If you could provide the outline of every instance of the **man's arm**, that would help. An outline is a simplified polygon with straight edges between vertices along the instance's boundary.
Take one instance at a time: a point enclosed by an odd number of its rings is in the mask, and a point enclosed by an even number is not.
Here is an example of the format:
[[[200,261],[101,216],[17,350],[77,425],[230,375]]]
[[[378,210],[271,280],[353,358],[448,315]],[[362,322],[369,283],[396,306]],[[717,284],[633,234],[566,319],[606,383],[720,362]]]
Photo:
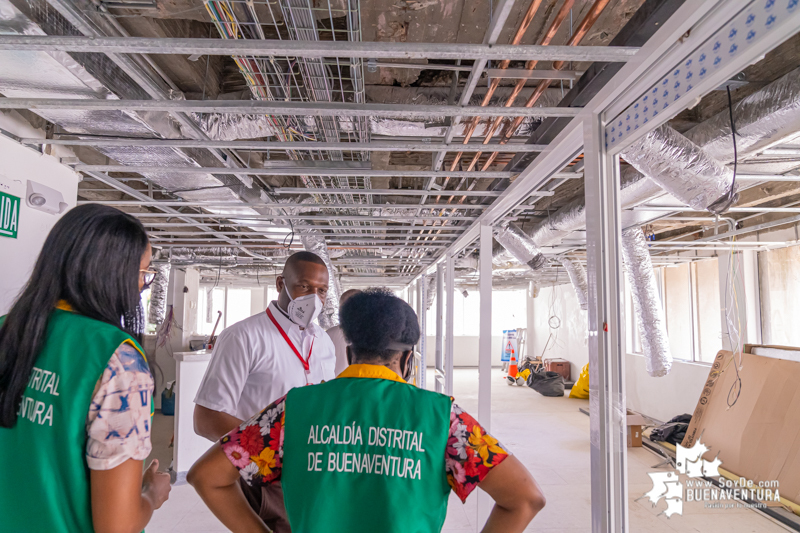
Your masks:
[[[188,483],[192,485],[213,514],[229,529],[235,533],[241,532],[245,533],[258,532],[268,533],[270,531],[248,503],[239,484],[239,473],[227,457],[219,444],[214,444],[190,469],[187,476]]]
[[[484,533],[500,532],[507,533],[522,532],[536,515],[546,504],[545,498],[539,486],[524,465],[515,456],[509,456],[498,465],[491,469],[479,485],[495,501],[495,505],[482,531]]]
[[[243,422],[236,416],[238,403],[249,374],[251,363],[251,351],[242,332],[234,329],[226,329],[220,335],[214,348],[211,360],[202,381],[195,399],[195,407],[193,419],[195,433],[214,442]]]
[[[243,421],[233,416],[226,413],[209,409],[200,405],[196,405],[194,410],[193,419],[193,424],[195,433],[208,439],[213,442],[215,442],[228,432],[242,424]]]

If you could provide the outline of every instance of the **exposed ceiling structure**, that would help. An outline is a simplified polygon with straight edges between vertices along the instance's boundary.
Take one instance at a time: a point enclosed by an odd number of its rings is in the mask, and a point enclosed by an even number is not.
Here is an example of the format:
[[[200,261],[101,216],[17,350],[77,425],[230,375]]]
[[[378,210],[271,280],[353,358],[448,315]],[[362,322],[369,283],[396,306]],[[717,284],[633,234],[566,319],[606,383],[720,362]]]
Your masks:
[[[37,149],[66,145],[75,156],[66,162],[83,174],[78,200],[109,203],[138,216],[148,229],[159,260],[200,266],[204,275],[251,279],[272,273],[288,253],[305,248],[324,254],[334,275],[346,285],[404,285],[426,270],[497,198],[683,2],[679,0],[142,0],[0,0],[0,35],[50,36],[49,48],[17,50],[0,47],[0,92],[7,100],[37,99],[6,106],[46,132],[45,139],[18,139]],[[624,226],[644,228],[656,266],[710,255],[721,246],[716,237],[796,224],[800,219],[800,121],[798,89],[800,37],[794,36],[669,122],[668,140],[622,156]],[[498,243],[494,262],[497,285],[565,282],[570,266],[585,261],[583,154],[579,154],[506,216],[539,260],[529,267]],[[671,182],[663,161],[680,161],[682,143],[700,153],[719,174],[724,194],[736,164],[738,195],[715,207],[719,193],[700,207]],[[467,246],[456,263],[457,277],[465,287],[476,283],[475,247]],[[730,149],[728,87],[741,141],[737,158]],[[693,192],[706,187],[708,171],[697,171]],[[696,156],[675,172],[694,176]],[[90,44],[73,38],[94,37]]]

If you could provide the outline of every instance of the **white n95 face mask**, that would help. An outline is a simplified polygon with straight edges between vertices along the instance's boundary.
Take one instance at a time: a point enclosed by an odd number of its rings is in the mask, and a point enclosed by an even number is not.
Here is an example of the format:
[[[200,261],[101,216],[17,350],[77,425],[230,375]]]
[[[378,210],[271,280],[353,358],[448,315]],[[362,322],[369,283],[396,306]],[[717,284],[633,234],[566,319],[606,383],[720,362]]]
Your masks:
[[[287,305],[287,312],[291,320],[297,325],[303,328],[307,328],[319,315],[323,309],[323,304],[319,297],[315,294],[306,295],[293,299],[284,284],[284,289],[291,302]]]

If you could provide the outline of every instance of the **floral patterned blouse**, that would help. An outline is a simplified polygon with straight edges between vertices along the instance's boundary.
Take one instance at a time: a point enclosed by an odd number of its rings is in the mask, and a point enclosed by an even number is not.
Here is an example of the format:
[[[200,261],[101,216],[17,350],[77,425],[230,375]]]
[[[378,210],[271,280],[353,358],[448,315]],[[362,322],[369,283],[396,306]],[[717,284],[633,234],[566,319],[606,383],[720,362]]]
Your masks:
[[[251,486],[262,486],[280,479],[284,448],[285,400],[284,396],[220,439],[221,447],[230,461],[239,471],[242,478]],[[510,454],[496,439],[487,433],[474,418],[453,403],[451,408],[449,438],[444,457],[447,479],[451,488],[463,502],[494,466],[499,464]]]

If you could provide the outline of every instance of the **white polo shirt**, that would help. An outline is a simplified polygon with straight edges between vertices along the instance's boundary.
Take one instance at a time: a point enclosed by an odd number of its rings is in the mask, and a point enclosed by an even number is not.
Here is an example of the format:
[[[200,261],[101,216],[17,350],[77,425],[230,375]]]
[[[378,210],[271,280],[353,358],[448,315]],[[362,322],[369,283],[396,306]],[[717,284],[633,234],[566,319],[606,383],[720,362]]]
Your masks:
[[[227,328],[220,334],[214,347],[211,360],[194,402],[209,409],[226,413],[243,420],[248,419],[268,405],[286,394],[291,388],[332,380],[335,376],[335,355],[334,346],[330,338],[321,327],[314,323],[303,331],[279,310],[275,301],[268,305],[273,316],[306,360],[312,347],[308,377],[301,362],[265,312],[250,317]]]

